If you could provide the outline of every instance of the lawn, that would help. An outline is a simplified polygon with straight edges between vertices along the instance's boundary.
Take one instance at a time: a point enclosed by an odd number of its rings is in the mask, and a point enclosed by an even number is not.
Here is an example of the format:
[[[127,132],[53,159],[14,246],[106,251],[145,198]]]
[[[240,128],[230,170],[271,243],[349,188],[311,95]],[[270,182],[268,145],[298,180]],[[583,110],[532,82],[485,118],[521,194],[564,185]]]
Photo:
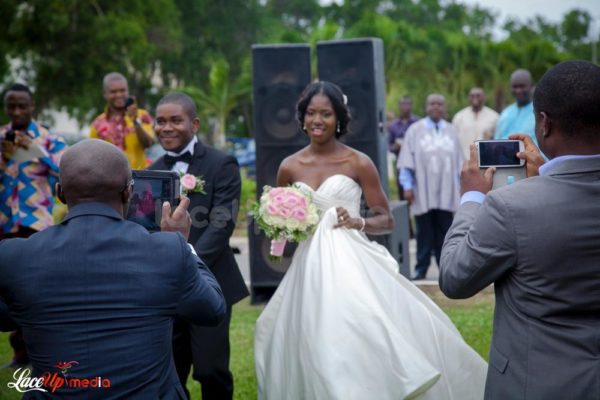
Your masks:
[[[493,305],[493,294],[489,288],[469,300],[450,300],[444,297],[435,286],[426,286],[422,288],[450,317],[462,334],[466,341],[470,345],[487,360],[491,334]],[[254,324],[262,309],[262,306],[253,306],[247,299],[234,307],[231,331],[232,353],[231,367],[235,378],[235,400],[256,399],[256,383],[254,374],[253,353],[253,344]],[[6,383],[12,380],[13,369],[2,369],[0,373],[0,399],[20,399],[18,393],[12,389],[7,388]],[[9,361],[12,354],[8,341],[8,334],[0,332],[0,365]],[[192,399],[200,399],[200,392],[199,385],[189,379],[188,388],[192,394]]]

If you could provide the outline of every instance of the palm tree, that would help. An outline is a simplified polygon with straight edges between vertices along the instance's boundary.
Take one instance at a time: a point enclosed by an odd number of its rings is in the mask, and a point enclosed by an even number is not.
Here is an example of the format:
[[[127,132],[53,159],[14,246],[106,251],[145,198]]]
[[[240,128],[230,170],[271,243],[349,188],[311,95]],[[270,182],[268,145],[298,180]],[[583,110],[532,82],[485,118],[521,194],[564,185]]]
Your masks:
[[[225,148],[226,128],[227,119],[232,111],[238,104],[240,98],[248,94],[251,90],[251,86],[248,79],[243,76],[234,81],[230,77],[230,68],[228,62],[223,59],[218,59],[211,67],[207,86],[206,90],[198,87],[186,87],[181,90],[192,97],[196,102],[199,108],[199,114],[210,120],[212,126],[207,139],[210,144],[221,149]]]

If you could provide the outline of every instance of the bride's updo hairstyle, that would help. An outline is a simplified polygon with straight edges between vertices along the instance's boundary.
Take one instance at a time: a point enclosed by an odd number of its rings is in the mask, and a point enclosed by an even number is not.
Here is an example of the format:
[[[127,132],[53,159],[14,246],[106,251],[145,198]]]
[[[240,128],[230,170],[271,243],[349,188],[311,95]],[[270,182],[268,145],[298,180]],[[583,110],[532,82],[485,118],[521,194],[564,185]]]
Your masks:
[[[333,107],[339,126],[339,131],[336,127],[335,137],[339,139],[340,137],[348,132],[348,125],[351,121],[351,117],[349,109],[347,105],[347,99],[340,88],[336,84],[326,81],[317,81],[310,84],[304,89],[296,106],[296,116],[302,129],[304,129],[304,121],[307,108],[312,98],[316,95],[321,94],[327,97],[330,101]]]

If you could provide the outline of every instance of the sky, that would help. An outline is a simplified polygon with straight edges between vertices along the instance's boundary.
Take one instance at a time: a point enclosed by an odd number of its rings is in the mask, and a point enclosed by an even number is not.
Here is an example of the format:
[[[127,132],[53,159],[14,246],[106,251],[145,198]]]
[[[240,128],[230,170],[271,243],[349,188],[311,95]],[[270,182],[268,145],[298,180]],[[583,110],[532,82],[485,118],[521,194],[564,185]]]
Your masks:
[[[600,0],[458,0],[458,2],[473,5],[477,4],[500,13],[500,21],[504,21],[508,17],[517,17],[524,20],[537,14],[541,15],[548,20],[552,22],[557,22],[561,21],[564,14],[575,8],[582,9],[589,12],[594,19],[597,26],[600,22]]]
[[[537,14],[541,14],[547,19],[552,22],[559,22],[564,14],[574,8],[579,8],[588,11],[596,21],[596,25],[600,24],[600,0],[456,0],[457,2],[472,5],[478,4],[484,7],[495,10],[500,13],[499,18],[501,23],[508,17],[518,17],[524,20]],[[340,3],[342,0],[320,0],[321,4],[328,4],[333,2]]]

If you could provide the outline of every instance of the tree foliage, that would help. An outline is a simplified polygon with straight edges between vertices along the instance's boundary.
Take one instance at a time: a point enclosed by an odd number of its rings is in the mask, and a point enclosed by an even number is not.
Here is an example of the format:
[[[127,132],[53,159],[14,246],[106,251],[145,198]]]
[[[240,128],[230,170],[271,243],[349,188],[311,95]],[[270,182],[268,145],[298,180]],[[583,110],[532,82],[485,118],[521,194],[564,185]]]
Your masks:
[[[251,135],[251,45],[255,43],[309,43],[314,47],[318,41],[372,36],[382,38],[384,43],[387,98],[388,108],[395,111],[399,96],[412,94],[420,114],[427,94],[435,91],[447,96],[450,114],[466,105],[466,94],[471,86],[481,86],[488,92],[488,104],[500,109],[510,100],[508,84],[510,73],[517,68],[529,68],[536,80],[549,67],[559,61],[571,58],[590,59],[598,39],[590,37],[592,17],[586,10],[574,9],[565,14],[561,22],[553,23],[539,15],[527,20],[499,21],[497,13],[480,6],[470,6],[454,1],[430,0],[348,0],[324,4],[316,0],[155,0],[3,0],[0,4],[4,22],[0,27],[0,75],[7,84],[15,72],[35,89],[38,108],[64,109],[86,122],[103,107],[101,79],[109,71],[121,71],[129,78],[131,90],[149,109],[165,91],[183,88],[197,100],[202,117],[207,121],[202,128],[207,137],[220,146],[225,135]]]

